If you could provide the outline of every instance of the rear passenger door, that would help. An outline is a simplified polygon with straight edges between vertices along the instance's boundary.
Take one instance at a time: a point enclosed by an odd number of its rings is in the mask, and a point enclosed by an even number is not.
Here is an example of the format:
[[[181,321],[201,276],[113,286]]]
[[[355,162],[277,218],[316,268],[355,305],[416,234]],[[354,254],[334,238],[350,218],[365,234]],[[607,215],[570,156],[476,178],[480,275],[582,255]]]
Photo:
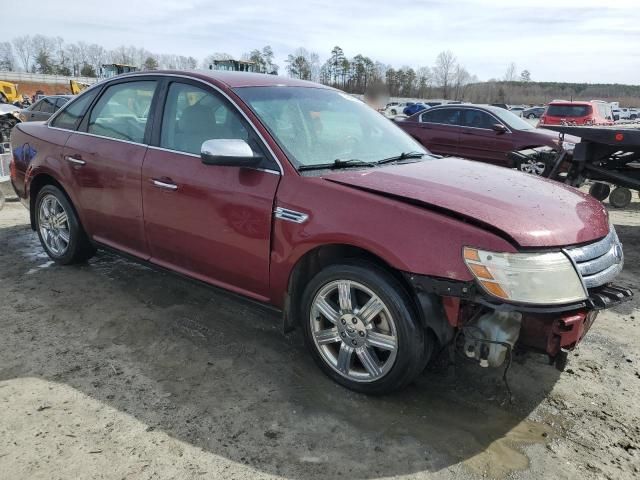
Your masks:
[[[158,82],[153,77],[136,77],[111,83],[104,87],[100,95],[84,118],[77,132],[72,135],[67,142],[64,153],[65,160],[70,167],[78,202],[83,210],[83,220],[88,233],[96,241],[138,257],[146,259],[149,255],[144,230],[141,187],[141,173],[144,156],[147,149],[149,123]]]
[[[430,151],[439,155],[454,156],[458,154],[458,146],[461,128],[460,123],[460,110],[456,108],[434,108],[426,111],[415,117],[418,120],[407,124],[405,130],[416,139]]]

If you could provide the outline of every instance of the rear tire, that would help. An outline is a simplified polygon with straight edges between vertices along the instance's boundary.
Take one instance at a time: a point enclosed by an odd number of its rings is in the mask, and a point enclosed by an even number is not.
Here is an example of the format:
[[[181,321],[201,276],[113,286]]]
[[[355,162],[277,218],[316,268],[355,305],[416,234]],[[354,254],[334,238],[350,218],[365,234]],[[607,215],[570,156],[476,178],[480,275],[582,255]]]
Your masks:
[[[325,374],[338,383],[357,392],[369,394],[384,394],[403,389],[424,370],[425,357],[430,357],[434,345],[432,336],[426,334],[419,321],[409,296],[399,282],[390,274],[376,265],[363,262],[355,262],[328,266],[322,270],[308,283],[302,298],[302,323],[306,343],[314,360]]]
[[[38,193],[36,197],[35,214],[35,223],[40,241],[44,249],[51,259],[60,265],[66,265],[85,262],[95,254],[96,250],[89,240],[79,221],[74,208],[64,192],[55,186],[46,184]]]

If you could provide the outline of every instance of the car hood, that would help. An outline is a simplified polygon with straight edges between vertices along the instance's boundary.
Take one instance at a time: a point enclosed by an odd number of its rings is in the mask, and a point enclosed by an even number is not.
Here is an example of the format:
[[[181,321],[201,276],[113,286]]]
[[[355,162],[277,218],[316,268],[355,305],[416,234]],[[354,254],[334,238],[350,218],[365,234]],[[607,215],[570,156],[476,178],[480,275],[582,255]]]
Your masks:
[[[605,237],[609,230],[607,213],[603,205],[592,197],[566,185],[513,170],[462,159],[448,157],[407,164],[387,166],[361,170],[335,172],[325,176],[326,180],[378,194],[439,211],[496,232],[521,247],[541,248],[566,246],[590,242]]]
[[[543,128],[537,128],[533,130],[523,130],[526,132],[553,140],[558,140],[559,136],[558,132],[554,132]],[[564,141],[576,144],[582,140],[580,138],[575,136],[569,135],[565,135]]]
[[[4,104],[0,103],[0,115],[2,115],[6,114],[20,111],[20,108],[16,107],[15,105],[9,104]]]

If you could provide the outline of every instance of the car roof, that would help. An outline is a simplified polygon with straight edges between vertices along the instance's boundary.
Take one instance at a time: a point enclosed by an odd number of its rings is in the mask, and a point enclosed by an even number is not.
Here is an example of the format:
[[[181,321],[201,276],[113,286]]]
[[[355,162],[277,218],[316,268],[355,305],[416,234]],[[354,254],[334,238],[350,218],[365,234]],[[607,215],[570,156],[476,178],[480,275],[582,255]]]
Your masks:
[[[448,104],[438,105],[430,108],[429,111],[444,109],[474,108],[476,109],[485,110],[493,113],[500,112],[509,111],[502,108],[484,104],[478,104],[464,103],[462,104]]]
[[[229,88],[249,87],[260,86],[296,86],[331,89],[331,87],[326,86],[313,82],[281,76],[258,73],[209,70],[157,70],[153,71],[145,71],[125,74],[112,77],[117,79],[145,75],[178,75],[203,80],[209,82],[214,81],[225,84]]]
[[[584,106],[588,106],[593,105],[591,104],[595,102],[585,101],[553,101],[548,103],[550,104],[548,105],[573,105]]]

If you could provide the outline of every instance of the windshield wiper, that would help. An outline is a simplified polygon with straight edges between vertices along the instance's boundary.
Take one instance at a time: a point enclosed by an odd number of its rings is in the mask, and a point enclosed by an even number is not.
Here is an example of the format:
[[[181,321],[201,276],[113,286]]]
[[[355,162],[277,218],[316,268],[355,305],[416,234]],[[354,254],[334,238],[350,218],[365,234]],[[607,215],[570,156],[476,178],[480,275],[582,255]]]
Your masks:
[[[391,157],[385,158],[374,163],[377,165],[391,163],[408,159],[414,159],[421,158],[427,155],[427,153],[415,151],[410,152],[404,152],[399,155]]]
[[[302,165],[298,167],[299,171],[309,170],[330,169],[339,169],[365,166],[366,167],[374,167],[377,163],[368,162],[358,159],[349,159],[347,160],[337,159],[330,163],[317,164],[307,165]]]

